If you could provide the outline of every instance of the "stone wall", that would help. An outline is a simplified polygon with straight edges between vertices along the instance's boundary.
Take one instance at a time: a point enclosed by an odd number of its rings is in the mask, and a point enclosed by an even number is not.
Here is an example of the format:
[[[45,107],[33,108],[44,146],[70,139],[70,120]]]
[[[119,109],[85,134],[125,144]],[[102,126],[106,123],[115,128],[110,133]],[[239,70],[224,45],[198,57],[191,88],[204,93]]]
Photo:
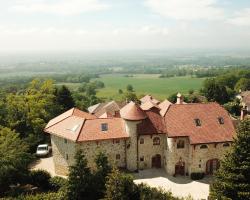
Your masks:
[[[166,136],[165,134],[161,134],[155,135],[142,135],[138,137],[138,143],[139,161],[139,169],[144,169],[153,167],[152,166],[152,157],[156,155],[157,154],[161,155],[161,165],[164,166],[165,157],[164,156],[164,149]],[[153,145],[153,140],[155,137],[159,137],[160,139],[160,145]],[[140,140],[142,139],[144,140],[144,144],[140,144]],[[143,161],[142,162],[142,157],[145,160]]]
[[[74,163],[75,147],[76,146],[75,143],[69,140],[67,140],[63,138],[55,136],[56,135],[51,135],[51,139],[52,149],[53,158],[55,169],[56,174],[61,175],[67,175],[68,173],[68,166],[72,165]]]
[[[96,168],[95,164],[95,160],[96,156],[100,151],[105,153],[107,155],[110,164],[115,165],[119,167],[125,168],[126,167],[125,156],[125,140],[123,139],[121,140],[110,140],[96,141],[84,142],[77,144],[77,148],[78,148],[82,149],[88,161],[88,165],[91,169],[95,169]]]
[[[220,143],[216,144],[207,144],[208,148],[206,149],[200,149],[200,145],[191,145],[191,148],[190,173],[195,172],[206,172],[206,164],[208,160],[213,159],[217,159],[221,160],[225,154],[230,148],[228,147],[223,147],[223,144],[225,143]]]
[[[131,171],[133,171],[137,170],[137,161],[138,163],[137,156],[137,124],[141,122],[139,121],[133,121],[123,120],[125,121],[125,125],[126,131],[129,135],[130,137],[127,142],[126,152],[127,162],[127,169]]]
[[[185,163],[185,172],[188,172],[189,164],[190,164],[189,160],[189,156],[190,148],[189,139],[186,137],[182,137],[178,138],[167,138],[167,142],[166,146],[165,155],[166,159],[167,159],[164,167],[165,167],[166,172],[171,175],[174,175],[175,173],[175,165],[180,161],[181,161]],[[177,144],[179,140],[183,140],[184,142],[184,148],[177,148]]]

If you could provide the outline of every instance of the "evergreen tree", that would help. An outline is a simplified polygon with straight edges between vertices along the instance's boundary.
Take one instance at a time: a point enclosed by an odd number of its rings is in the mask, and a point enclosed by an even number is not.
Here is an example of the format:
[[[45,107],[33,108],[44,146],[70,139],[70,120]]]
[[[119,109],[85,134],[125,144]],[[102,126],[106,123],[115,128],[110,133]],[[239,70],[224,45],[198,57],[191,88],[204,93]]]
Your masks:
[[[113,169],[112,171],[107,178],[106,185],[105,183],[106,188],[106,192],[105,197],[106,200],[131,200],[131,199],[135,200],[139,199],[138,193],[136,191],[136,187],[134,183],[133,184],[133,180],[132,176],[125,174],[119,172],[118,169]]]
[[[128,92],[133,92],[134,90],[133,91],[133,86],[130,84],[128,84],[126,88]]]
[[[64,85],[63,86],[58,89],[57,89],[56,93],[56,97],[58,104],[62,107],[62,111],[65,111],[70,109],[75,106],[75,102],[74,101],[71,93],[69,89]]]
[[[221,163],[221,167],[220,168],[215,175],[215,181],[211,186],[211,190],[210,194],[212,199],[225,200],[245,200],[250,199],[250,120],[244,120],[239,126],[237,130],[237,137],[234,141],[231,152],[229,152]]]
[[[107,156],[102,152],[99,152],[95,160],[96,165],[97,169],[95,175],[95,181],[96,195],[96,199],[99,199],[104,196],[105,190],[105,186],[106,178],[111,171],[111,167],[109,164]]]
[[[89,200],[91,196],[91,180],[92,178],[90,170],[87,166],[87,161],[82,151],[83,150],[77,150],[76,154],[75,155],[75,164],[69,168],[68,185],[67,191],[67,195],[69,200],[85,200],[83,199]]]

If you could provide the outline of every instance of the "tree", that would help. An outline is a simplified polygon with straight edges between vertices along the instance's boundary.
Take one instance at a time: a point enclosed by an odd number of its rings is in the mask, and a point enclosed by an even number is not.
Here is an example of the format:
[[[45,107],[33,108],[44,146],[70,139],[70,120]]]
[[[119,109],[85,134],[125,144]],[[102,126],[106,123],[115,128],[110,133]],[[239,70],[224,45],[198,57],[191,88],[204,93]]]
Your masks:
[[[31,160],[31,156],[28,152],[27,154],[29,148],[27,144],[22,141],[19,137],[19,135],[15,131],[11,131],[9,128],[3,127],[0,126],[0,194],[4,194],[9,188],[11,184],[15,184],[24,182],[28,175],[28,165]]]
[[[245,91],[250,90],[250,79],[248,78],[242,78],[236,83],[235,88],[236,91],[242,90],[240,91]]]
[[[226,87],[221,85],[217,83],[215,79],[206,79],[204,83],[204,86],[202,92],[204,95],[208,100],[209,101],[215,101],[219,103],[223,104],[229,101],[229,95],[228,95]]]
[[[127,102],[134,101],[135,102],[139,102],[137,95],[133,92],[126,92],[125,94],[124,92],[122,99]]]
[[[214,182],[211,186],[211,190],[210,194],[212,199],[225,200],[243,200],[250,199],[250,121],[249,119],[242,122],[238,127],[237,132],[237,136],[234,141],[231,152],[228,153],[222,161],[220,169],[216,172]]]
[[[70,109],[75,106],[75,102],[74,101],[71,93],[69,89],[64,85],[63,86],[57,89],[56,92],[56,99],[57,103],[61,106],[62,111],[65,111]]]
[[[133,92],[134,90],[133,91],[133,86],[130,84],[128,84],[126,88],[128,92]]]
[[[105,186],[106,178],[111,171],[111,166],[109,165],[108,158],[103,152],[99,152],[95,160],[96,165],[97,169],[95,173],[95,178],[94,176],[95,181],[96,195],[97,198],[95,199],[99,199],[103,197],[105,192]]]
[[[67,195],[69,200],[74,200],[91,199],[91,182],[92,176],[90,170],[87,166],[87,161],[82,151],[83,150],[77,150],[76,154],[75,155],[75,164],[69,168],[68,184]]]
[[[106,187],[105,199],[108,200],[128,200],[132,199],[136,200],[139,199],[138,196],[137,192],[136,194],[135,183],[134,185],[132,176],[125,174],[119,172],[117,168],[116,170],[115,167],[109,175],[108,174],[107,180],[105,185]]]

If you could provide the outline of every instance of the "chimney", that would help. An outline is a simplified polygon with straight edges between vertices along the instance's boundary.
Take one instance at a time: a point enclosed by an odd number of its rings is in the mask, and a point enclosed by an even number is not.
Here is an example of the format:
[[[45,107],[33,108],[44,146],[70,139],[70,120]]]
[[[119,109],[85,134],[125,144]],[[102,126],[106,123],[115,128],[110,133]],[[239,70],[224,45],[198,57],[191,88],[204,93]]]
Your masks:
[[[177,100],[176,104],[183,104],[183,97],[179,92],[177,95]]]
[[[247,112],[246,108],[242,108],[241,113],[240,120],[244,120],[247,114]]]

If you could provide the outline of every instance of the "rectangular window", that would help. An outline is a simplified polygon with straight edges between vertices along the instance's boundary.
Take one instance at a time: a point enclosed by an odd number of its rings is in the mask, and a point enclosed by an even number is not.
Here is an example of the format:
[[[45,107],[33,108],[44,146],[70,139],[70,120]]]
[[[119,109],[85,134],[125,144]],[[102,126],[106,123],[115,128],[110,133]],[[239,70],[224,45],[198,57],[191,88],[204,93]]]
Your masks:
[[[101,130],[103,131],[107,131],[108,129],[108,124],[106,123],[102,123],[101,126]]]
[[[64,143],[67,144],[67,139],[64,139]]]
[[[66,152],[65,154],[65,159],[68,160],[69,158],[68,154]]]
[[[180,149],[185,148],[185,144],[184,140],[178,140],[177,145],[177,149]]]
[[[120,154],[116,154],[116,160],[119,160],[120,158]]]
[[[115,140],[115,143],[119,144],[120,142],[120,140]]]
[[[145,161],[144,160],[144,156],[141,156],[140,159],[141,162]]]

